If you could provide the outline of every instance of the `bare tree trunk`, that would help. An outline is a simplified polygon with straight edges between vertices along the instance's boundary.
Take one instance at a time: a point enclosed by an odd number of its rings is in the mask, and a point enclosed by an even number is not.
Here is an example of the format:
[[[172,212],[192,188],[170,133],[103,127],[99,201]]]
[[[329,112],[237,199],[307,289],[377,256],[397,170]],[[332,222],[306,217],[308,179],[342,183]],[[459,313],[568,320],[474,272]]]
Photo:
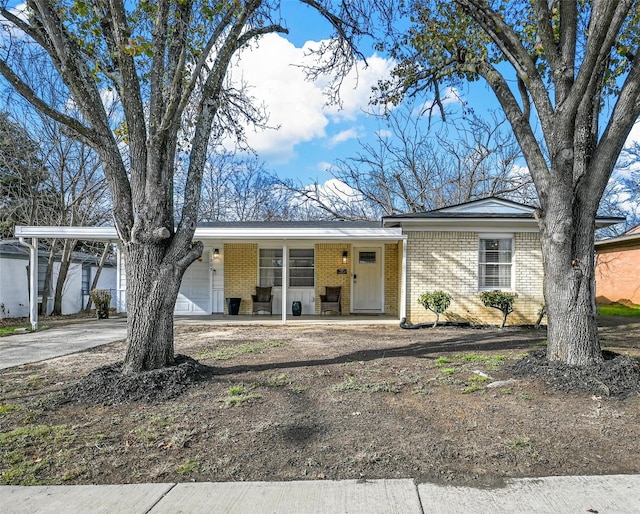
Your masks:
[[[44,316],[48,315],[47,308],[49,292],[51,288],[51,284],[57,244],[57,240],[55,238],[52,242],[49,252],[46,269],[42,295],[41,298],[40,310],[39,314]]]
[[[161,244],[128,243],[124,245],[125,266],[127,277],[127,351],[122,372],[129,373],[160,368],[172,364],[174,360],[173,312],[185,266],[171,260],[165,253]]]
[[[96,288],[107,257],[109,253],[110,243],[106,242],[104,249],[101,255],[96,273],[92,281],[89,291],[90,292]],[[90,294],[85,308],[85,312],[90,312],[92,304],[91,294]]]
[[[54,305],[52,315],[62,315],[62,303],[63,291],[71,262],[72,251],[75,246],[76,242],[75,240],[66,239],[65,241],[61,258],[60,267],[56,282],[56,287],[54,295]]]
[[[588,365],[602,361],[602,354],[598,338],[596,314],[592,304],[594,269],[594,226],[589,221],[592,217],[582,209],[576,208],[575,212],[571,212],[571,206],[567,210],[566,205],[549,206],[544,220],[541,238],[545,278],[544,285],[544,293],[547,312],[548,334],[547,356],[549,360],[557,360],[574,365]]]

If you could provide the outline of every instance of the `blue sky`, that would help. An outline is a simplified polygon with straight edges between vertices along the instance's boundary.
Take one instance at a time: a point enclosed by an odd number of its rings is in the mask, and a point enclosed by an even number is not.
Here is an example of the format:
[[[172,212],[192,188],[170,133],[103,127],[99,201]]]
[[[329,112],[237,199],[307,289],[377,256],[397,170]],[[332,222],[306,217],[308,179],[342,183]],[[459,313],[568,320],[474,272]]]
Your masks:
[[[345,80],[342,91],[342,109],[327,105],[322,92],[323,84],[306,81],[302,70],[294,65],[309,62],[304,56],[307,49],[330,34],[330,25],[312,9],[294,0],[284,0],[282,12],[290,31],[289,35],[268,35],[260,40],[258,47],[242,53],[238,67],[232,71],[234,76],[240,76],[251,85],[250,94],[265,104],[270,115],[269,123],[280,129],[255,132],[252,128],[248,129],[249,142],[269,169],[283,178],[295,178],[307,183],[316,180],[323,183],[330,176],[323,170],[338,159],[354,155],[358,147],[358,140],[373,140],[380,124],[364,112],[371,109],[369,102],[372,86],[391,69],[393,62],[374,53],[366,43],[362,48],[370,66],[359,65],[357,76],[355,72]]]
[[[251,85],[251,95],[265,104],[270,114],[270,123],[280,129],[255,132],[252,128],[247,130],[249,142],[269,169],[282,178],[293,178],[307,184],[316,180],[321,184],[332,177],[324,170],[339,159],[355,155],[359,147],[358,141],[374,142],[376,131],[382,128],[376,119],[366,115],[365,111],[373,109],[369,104],[371,87],[392,68],[393,63],[383,56],[376,55],[366,43],[361,48],[369,64],[368,68],[360,67],[357,82],[354,75],[346,78],[342,91],[343,109],[339,110],[331,106],[326,106],[322,94],[322,83],[307,83],[301,70],[293,65],[304,62],[305,48],[330,35],[330,26],[314,10],[295,0],[283,0],[282,14],[287,21],[290,33],[286,35],[269,35],[261,40],[258,47],[242,53],[238,67],[233,70],[234,77],[240,76]],[[499,108],[492,92],[481,82],[477,82],[458,92],[478,114]],[[636,124],[631,139],[640,141],[640,124]],[[455,110],[455,103],[448,106]]]
[[[265,105],[270,115],[269,124],[279,129],[255,130],[251,127],[247,128],[248,141],[268,169],[282,178],[297,179],[305,185],[315,181],[323,183],[332,178],[325,170],[339,159],[355,156],[360,147],[359,142],[374,142],[377,130],[384,129],[377,119],[364,113],[373,109],[369,104],[372,86],[392,69],[394,63],[385,57],[374,53],[370,42],[364,41],[361,50],[367,57],[368,68],[361,63],[357,74],[353,73],[345,79],[342,91],[342,109],[326,105],[322,81],[312,83],[306,80],[303,72],[297,65],[305,63],[306,50],[331,34],[331,27],[315,10],[296,0],[282,0],[281,13],[289,28],[289,35],[270,34],[262,38],[258,44],[240,54],[239,60],[230,72],[234,80],[249,83],[249,94]],[[492,93],[480,80],[457,92],[479,114],[499,107]],[[640,141],[640,123],[634,127],[630,140]],[[447,108],[455,111],[457,105],[453,101]]]

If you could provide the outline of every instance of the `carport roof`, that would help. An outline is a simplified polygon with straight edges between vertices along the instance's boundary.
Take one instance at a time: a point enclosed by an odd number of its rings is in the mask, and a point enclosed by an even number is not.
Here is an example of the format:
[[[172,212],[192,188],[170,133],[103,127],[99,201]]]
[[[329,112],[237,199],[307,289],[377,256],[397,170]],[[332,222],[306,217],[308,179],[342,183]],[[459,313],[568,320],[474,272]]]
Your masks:
[[[379,222],[347,221],[294,221],[292,222],[222,222],[201,224],[196,228],[194,239],[201,240],[353,240],[398,240],[403,238],[401,228],[382,228]],[[43,226],[15,226],[15,237],[34,238],[70,238],[82,240],[98,240],[117,241],[118,237],[115,227],[65,227]]]

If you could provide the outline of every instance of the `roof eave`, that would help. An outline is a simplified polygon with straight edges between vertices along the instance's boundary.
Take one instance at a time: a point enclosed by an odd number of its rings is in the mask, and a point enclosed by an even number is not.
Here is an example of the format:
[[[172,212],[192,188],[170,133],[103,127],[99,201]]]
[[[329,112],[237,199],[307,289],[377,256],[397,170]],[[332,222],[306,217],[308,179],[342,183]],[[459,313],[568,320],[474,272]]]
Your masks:
[[[197,227],[193,239],[218,240],[344,240],[396,240],[404,239],[400,228],[310,228],[295,228],[215,227]],[[44,226],[15,226],[15,237],[34,238],[63,238],[85,240],[95,240],[118,241],[118,236],[115,227],[66,227]]]
[[[511,217],[440,217],[438,218],[410,218],[400,219],[396,218],[383,222],[383,226],[389,226],[400,227],[404,230],[411,231],[421,230],[428,231],[437,231],[441,230],[450,231],[454,230],[467,231],[512,231],[535,232],[539,231],[537,222],[534,218]]]

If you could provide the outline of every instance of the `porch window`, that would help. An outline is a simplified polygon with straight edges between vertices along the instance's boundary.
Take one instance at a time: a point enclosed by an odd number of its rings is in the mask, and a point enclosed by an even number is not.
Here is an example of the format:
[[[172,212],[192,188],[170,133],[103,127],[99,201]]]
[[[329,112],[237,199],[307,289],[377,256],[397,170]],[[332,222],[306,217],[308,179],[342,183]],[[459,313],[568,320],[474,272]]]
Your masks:
[[[314,249],[289,249],[289,287],[314,287]]]
[[[478,263],[479,289],[483,290],[492,289],[512,289],[512,270],[513,242],[512,238],[488,239],[480,239]]]
[[[266,287],[273,286],[280,287],[282,284],[282,249],[260,249],[259,258],[259,287]]]
[[[314,260],[314,250],[312,249],[290,249],[288,262],[289,266],[289,287],[314,287],[314,277],[315,273]],[[259,258],[259,286],[264,287],[273,286],[278,287],[282,287],[282,249],[260,249]]]

